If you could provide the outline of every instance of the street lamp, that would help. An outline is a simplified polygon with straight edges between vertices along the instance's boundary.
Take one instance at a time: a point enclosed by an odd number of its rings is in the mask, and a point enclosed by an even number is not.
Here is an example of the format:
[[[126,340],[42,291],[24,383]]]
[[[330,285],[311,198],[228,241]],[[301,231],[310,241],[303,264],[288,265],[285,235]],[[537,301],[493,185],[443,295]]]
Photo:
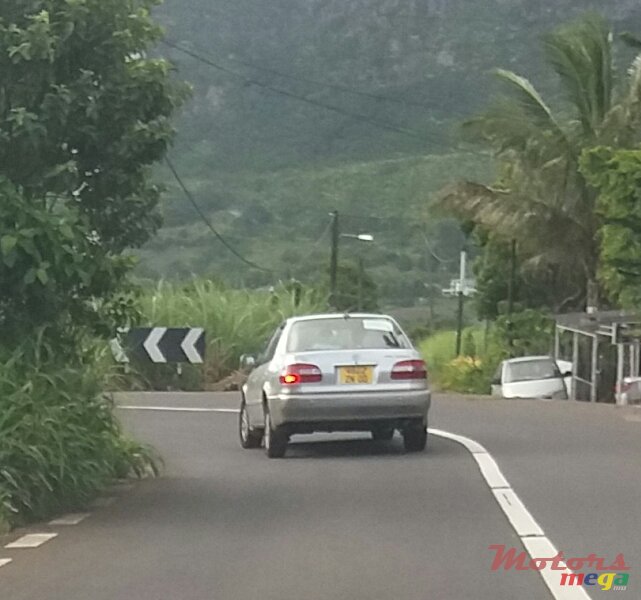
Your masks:
[[[330,303],[335,309],[336,305],[337,285],[338,257],[339,238],[354,239],[364,242],[374,242],[374,237],[370,234],[364,234],[366,233],[356,234],[340,233],[339,226],[339,216],[338,211],[331,212],[332,222],[332,246],[330,266]],[[362,278],[362,258],[361,260],[361,280]]]
[[[344,238],[353,239],[366,242],[372,242],[374,241],[374,237],[372,235],[368,234],[340,234],[340,237]]]

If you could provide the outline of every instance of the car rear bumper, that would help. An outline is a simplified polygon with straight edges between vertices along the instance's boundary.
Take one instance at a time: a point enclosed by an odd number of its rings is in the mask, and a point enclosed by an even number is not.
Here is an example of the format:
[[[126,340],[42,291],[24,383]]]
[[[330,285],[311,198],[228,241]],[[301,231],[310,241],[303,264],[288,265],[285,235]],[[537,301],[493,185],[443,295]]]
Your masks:
[[[329,394],[279,395],[269,399],[269,406],[272,422],[277,426],[287,426],[294,431],[306,429],[298,426],[309,425],[315,430],[349,430],[368,429],[372,426],[378,424],[400,427],[405,423],[426,420],[431,401],[431,394],[429,390],[408,390],[400,392],[367,392],[343,394],[333,393]]]

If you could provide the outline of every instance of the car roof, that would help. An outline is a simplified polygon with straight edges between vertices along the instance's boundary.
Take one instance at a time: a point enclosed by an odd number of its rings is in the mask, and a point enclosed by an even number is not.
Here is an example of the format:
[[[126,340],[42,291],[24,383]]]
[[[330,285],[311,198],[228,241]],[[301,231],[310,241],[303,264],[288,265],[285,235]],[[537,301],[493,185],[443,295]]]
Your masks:
[[[528,356],[509,359],[504,362],[509,363],[513,363],[526,362],[538,360],[554,360],[552,356],[548,355],[537,355],[535,356]]]
[[[391,316],[383,314],[369,313],[318,313],[320,314],[315,314],[292,317],[287,320],[288,323],[292,323],[302,321],[343,318],[347,319],[352,318],[381,319],[387,319],[396,322]]]

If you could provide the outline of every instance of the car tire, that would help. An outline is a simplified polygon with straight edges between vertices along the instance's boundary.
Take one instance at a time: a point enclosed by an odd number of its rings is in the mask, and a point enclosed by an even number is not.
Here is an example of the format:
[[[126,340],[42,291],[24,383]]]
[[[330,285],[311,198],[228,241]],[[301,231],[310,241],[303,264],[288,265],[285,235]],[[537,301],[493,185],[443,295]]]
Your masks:
[[[424,424],[419,426],[412,426],[407,428],[403,432],[404,445],[406,452],[420,452],[425,450],[427,439],[427,428]]]
[[[249,417],[247,410],[245,398],[243,396],[241,403],[239,418],[239,437],[242,448],[247,449],[252,449],[259,448],[261,445],[263,437],[263,431],[261,430],[252,429],[250,424]]]
[[[284,457],[287,447],[289,439],[287,434],[280,428],[273,426],[268,407],[265,405],[265,431],[263,439],[266,453],[269,458],[280,458]]]
[[[381,428],[372,429],[371,432],[372,439],[376,441],[388,441],[392,439],[394,435],[394,428],[380,427]]]

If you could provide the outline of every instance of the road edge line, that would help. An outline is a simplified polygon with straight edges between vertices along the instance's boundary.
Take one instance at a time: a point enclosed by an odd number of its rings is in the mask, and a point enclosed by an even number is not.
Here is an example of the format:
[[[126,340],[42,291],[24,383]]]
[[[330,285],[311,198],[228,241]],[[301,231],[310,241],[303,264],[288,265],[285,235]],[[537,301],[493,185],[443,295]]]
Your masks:
[[[495,460],[485,447],[471,438],[441,430],[429,428],[427,432],[432,435],[453,441],[465,447],[470,453],[474,459],[484,480],[513,530],[514,530],[531,559],[542,558],[553,558],[557,553],[556,549],[504,476]],[[539,571],[542,578],[555,600],[592,600],[583,587],[562,587],[557,579],[553,579],[551,569],[547,568]],[[551,556],[542,556],[538,553],[543,547]],[[563,571],[554,571],[559,574],[573,572],[566,567]],[[514,502],[510,503],[504,501],[507,496]]]
[[[142,411],[173,412],[200,413],[230,413],[239,414],[239,409],[215,408],[205,408],[183,407],[144,406],[127,405],[117,405],[116,408],[121,410]]]

